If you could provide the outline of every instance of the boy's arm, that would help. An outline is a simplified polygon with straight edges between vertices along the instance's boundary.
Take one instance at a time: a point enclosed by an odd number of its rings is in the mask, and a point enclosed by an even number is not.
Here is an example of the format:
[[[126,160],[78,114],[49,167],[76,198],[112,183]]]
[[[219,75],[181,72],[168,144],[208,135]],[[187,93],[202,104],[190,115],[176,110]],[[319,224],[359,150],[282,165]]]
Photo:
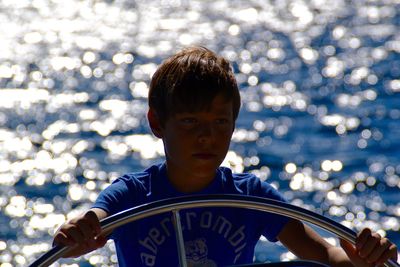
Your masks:
[[[104,246],[107,241],[107,237],[111,232],[107,233],[103,233],[100,235],[101,231],[100,220],[104,218],[108,215],[104,210],[97,208],[92,208],[87,212],[72,219],[62,225],[55,234],[53,244],[57,244],[67,246],[78,246],[72,250],[63,257],[77,257]]]
[[[356,243],[357,249],[347,242],[341,242],[344,249],[333,246],[327,242],[313,230],[308,226],[296,220],[290,220],[284,227],[278,236],[278,239],[293,253],[300,258],[305,259],[313,260],[333,266],[351,266],[362,267],[373,266],[383,264],[386,260],[391,258],[397,261],[397,247],[387,239],[383,238],[376,234],[372,234],[369,229],[364,229],[357,238]],[[367,261],[373,259],[371,263]]]

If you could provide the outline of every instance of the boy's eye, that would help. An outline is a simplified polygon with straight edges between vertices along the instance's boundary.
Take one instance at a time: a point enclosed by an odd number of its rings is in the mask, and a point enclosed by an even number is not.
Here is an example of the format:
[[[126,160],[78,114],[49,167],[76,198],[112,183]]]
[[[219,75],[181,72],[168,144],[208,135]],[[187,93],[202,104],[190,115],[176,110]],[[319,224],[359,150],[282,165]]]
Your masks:
[[[189,118],[183,118],[180,120],[182,123],[189,124],[195,123],[198,121],[194,118],[187,117]]]
[[[225,118],[219,118],[221,119],[217,119],[216,122],[218,124],[225,124],[229,122],[229,120]]]

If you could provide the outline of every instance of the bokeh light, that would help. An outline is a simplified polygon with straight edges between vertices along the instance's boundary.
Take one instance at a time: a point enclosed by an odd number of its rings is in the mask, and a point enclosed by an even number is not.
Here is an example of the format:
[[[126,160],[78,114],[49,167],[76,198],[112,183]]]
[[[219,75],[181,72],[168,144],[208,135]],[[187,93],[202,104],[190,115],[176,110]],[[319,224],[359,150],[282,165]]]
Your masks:
[[[0,38],[0,257],[1,267],[26,265],[50,248],[51,236],[60,224],[89,207],[100,191],[123,173],[141,170],[163,159],[164,151],[162,141],[153,136],[146,120],[148,91],[150,79],[163,59],[186,45],[204,45],[230,60],[241,91],[242,109],[233,134],[231,147],[222,165],[230,167],[235,172],[249,171],[279,189],[290,202],[330,217],[355,230],[368,226],[399,243],[400,207],[397,196],[400,186],[399,137],[400,101],[400,38],[398,33],[399,5],[396,1],[308,1],[288,0],[271,2],[227,1],[58,1],[43,0],[39,1],[2,1]],[[80,259],[94,266],[117,266],[115,248],[110,241],[104,249],[89,254]],[[256,261],[293,259],[294,255],[278,247],[271,253],[256,249]],[[78,266],[79,263],[63,263],[59,266]]]

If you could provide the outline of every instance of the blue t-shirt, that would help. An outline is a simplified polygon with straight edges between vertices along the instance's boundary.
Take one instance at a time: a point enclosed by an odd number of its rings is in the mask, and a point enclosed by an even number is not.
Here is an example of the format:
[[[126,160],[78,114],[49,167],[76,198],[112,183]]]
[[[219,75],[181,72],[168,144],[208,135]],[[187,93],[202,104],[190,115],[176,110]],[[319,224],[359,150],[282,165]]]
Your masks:
[[[254,247],[262,234],[270,241],[277,242],[276,238],[288,219],[282,216],[258,211],[236,208],[226,208],[211,207],[205,208],[184,209],[180,211],[187,260],[189,266],[223,266],[237,264],[249,263],[253,261]],[[179,266],[177,249],[174,228],[172,222],[172,214],[169,212],[150,217],[124,225],[114,230],[112,237],[115,243],[118,259],[120,266]],[[100,194],[93,207],[102,209],[111,215],[138,205],[158,200],[188,195],[175,190],[168,179],[165,164],[154,165],[142,172],[126,174],[116,180]],[[262,181],[252,174],[233,174],[229,168],[218,167],[214,181],[206,188],[194,194],[236,194],[257,196],[285,201],[282,195],[267,183]]]

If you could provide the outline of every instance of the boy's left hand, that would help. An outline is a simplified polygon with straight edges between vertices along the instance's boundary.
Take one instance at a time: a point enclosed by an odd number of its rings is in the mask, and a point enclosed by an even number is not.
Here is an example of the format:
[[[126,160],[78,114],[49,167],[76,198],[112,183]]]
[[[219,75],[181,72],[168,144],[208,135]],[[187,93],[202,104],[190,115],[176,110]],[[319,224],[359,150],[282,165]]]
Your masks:
[[[364,228],[358,235],[356,239],[356,245],[355,247],[350,243],[344,240],[340,241],[342,247],[352,262],[356,267],[377,266],[382,266],[389,258],[397,262],[397,246],[391,242],[387,238],[383,238],[377,233],[372,233],[369,228]]]

